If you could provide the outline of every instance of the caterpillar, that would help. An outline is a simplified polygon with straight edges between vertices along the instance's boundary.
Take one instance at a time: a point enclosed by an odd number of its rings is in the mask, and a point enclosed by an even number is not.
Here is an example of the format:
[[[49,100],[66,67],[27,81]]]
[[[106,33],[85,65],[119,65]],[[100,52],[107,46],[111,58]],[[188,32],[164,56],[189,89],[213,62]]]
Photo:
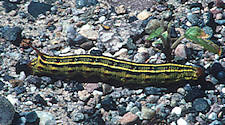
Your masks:
[[[28,65],[31,69],[33,74],[51,76],[51,77],[67,79],[74,79],[81,82],[102,82],[110,84],[129,85],[154,85],[168,83],[172,83],[181,81],[192,80],[198,80],[199,77],[203,75],[203,69],[199,67],[195,66],[184,65],[171,63],[159,64],[152,64],[136,63],[128,61],[116,59],[111,57],[102,56],[84,55],[60,56],[50,56],[46,54],[42,53],[36,48],[29,44],[29,46],[33,48],[37,53],[38,57],[32,60]]]

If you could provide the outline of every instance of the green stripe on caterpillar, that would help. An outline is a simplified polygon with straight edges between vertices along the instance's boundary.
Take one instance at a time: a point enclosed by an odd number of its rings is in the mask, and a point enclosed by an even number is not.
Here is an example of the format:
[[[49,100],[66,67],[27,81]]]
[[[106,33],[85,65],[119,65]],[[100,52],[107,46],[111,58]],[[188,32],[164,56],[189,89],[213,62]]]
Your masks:
[[[137,63],[126,61],[104,56],[83,55],[63,56],[50,56],[42,53],[31,45],[28,46],[32,47],[37,53],[38,57],[32,60],[29,64],[29,66],[34,74],[41,75],[52,76],[50,77],[69,79],[74,79],[81,82],[102,82],[110,84],[118,84],[123,85],[127,84],[148,85],[154,85],[166,83],[172,83],[181,81],[186,80],[198,80],[199,77],[203,75],[203,71],[200,67],[194,66],[185,65],[169,63],[163,64],[149,64]]]

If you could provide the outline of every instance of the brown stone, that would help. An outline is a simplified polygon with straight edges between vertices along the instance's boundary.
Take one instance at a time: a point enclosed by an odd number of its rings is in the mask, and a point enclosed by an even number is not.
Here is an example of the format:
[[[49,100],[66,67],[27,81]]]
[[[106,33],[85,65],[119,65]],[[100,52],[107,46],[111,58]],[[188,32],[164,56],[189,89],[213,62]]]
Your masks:
[[[138,116],[130,112],[126,113],[119,121],[120,121],[120,124],[124,125],[135,124],[138,120]]]

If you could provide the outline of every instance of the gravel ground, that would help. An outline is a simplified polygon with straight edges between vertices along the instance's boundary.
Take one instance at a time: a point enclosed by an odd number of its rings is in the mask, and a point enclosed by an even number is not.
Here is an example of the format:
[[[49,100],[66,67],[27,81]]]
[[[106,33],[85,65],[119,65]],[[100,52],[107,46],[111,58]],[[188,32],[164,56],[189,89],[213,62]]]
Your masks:
[[[37,0],[33,1],[29,0],[1,0],[0,3],[0,117],[0,124],[5,125],[53,125],[57,124],[70,125],[105,125],[103,124],[112,125],[116,124],[127,125],[136,124],[151,125],[155,124],[186,125],[225,125],[225,60],[224,49],[221,55],[214,53],[208,51],[201,46],[188,39],[182,39],[176,48],[167,53],[167,52],[158,38],[146,40],[153,27],[164,24],[165,28],[172,21],[172,27],[170,33],[173,42],[185,33],[190,27],[197,26],[204,30],[208,39],[221,48],[225,48],[225,0],[203,0],[198,3],[194,0],[78,0],[69,1],[63,0]],[[119,86],[115,86],[99,82],[97,83],[81,83],[74,80],[60,80],[47,76],[38,76],[29,74],[25,66],[33,59],[37,57],[36,52],[22,43],[27,40],[40,51],[49,55],[60,56],[86,54],[102,55],[135,62],[140,63],[167,63],[169,60],[175,63],[190,65],[197,65],[203,67],[206,75],[200,80],[196,81],[187,81],[161,86],[152,86],[140,87],[135,85],[131,87]],[[161,18],[164,22],[160,22]],[[167,56],[170,55],[171,59]]]

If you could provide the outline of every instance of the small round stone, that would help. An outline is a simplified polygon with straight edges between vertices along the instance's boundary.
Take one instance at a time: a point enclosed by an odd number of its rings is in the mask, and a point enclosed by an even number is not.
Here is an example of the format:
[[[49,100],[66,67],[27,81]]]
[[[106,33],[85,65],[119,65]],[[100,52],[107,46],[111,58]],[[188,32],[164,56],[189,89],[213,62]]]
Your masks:
[[[205,112],[209,109],[209,105],[207,101],[205,99],[201,98],[198,98],[194,100],[193,105],[194,109],[199,112]]]
[[[171,114],[175,114],[179,116],[181,115],[182,109],[179,107],[174,107],[171,112]]]
[[[208,119],[212,120],[216,120],[217,118],[217,114],[214,112],[213,112],[209,114]]]
[[[186,121],[182,118],[181,118],[177,120],[177,125],[188,125],[187,121]]]

